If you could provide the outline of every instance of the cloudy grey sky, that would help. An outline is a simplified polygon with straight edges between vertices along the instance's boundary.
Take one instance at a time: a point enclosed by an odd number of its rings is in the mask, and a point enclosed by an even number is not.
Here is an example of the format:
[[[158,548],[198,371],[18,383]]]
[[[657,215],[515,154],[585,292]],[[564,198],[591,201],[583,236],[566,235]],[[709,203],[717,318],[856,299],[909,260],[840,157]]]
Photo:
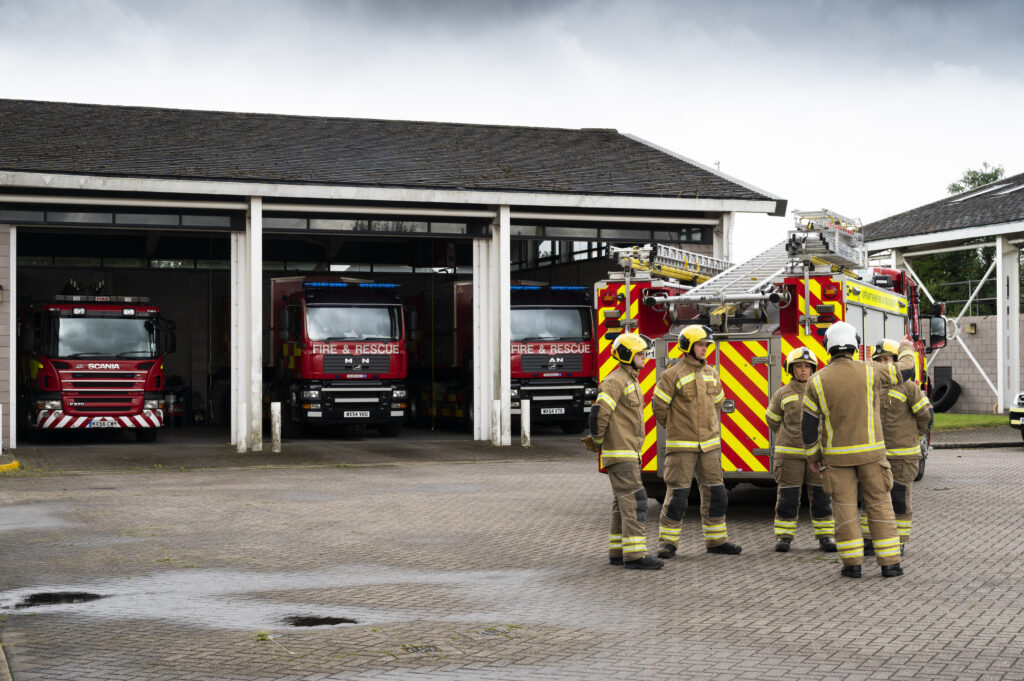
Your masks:
[[[175,0],[0,0],[0,96],[9,98],[322,115],[570,127],[610,127],[639,136],[790,200],[790,208],[830,208],[869,222],[942,198],[947,184],[984,161],[1005,166],[1008,175],[1024,172],[1024,2],[769,0],[698,1],[524,0]],[[790,218],[743,217],[738,224],[736,256],[749,256],[783,237]]]

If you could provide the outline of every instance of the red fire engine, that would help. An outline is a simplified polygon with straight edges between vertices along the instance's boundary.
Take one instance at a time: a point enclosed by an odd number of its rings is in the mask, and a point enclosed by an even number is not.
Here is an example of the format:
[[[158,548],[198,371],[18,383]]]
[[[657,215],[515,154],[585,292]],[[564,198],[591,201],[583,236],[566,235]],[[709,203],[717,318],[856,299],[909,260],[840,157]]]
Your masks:
[[[19,311],[19,400],[22,411],[20,421],[30,440],[49,431],[64,429],[123,429],[133,431],[140,442],[153,442],[164,423],[162,393],[165,388],[164,356],[175,351],[176,338],[174,323],[161,317],[159,308],[150,304],[148,298],[95,295],[59,295],[48,301],[29,304]]]
[[[512,416],[521,416],[520,399],[530,399],[530,422],[558,422],[565,432],[581,432],[586,426],[591,403],[596,394],[593,314],[587,287],[518,282],[510,287]],[[412,357],[411,388],[413,393],[411,408],[414,419],[425,426],[431,417],[459,420],[468,426],[472,418],[472,282],[459,282],[440,287],[431,295],[425,293],[405,301],[413,312],[418,341]]]
[[[829,359],[823,343],[825,330],[835,321],[847,321],[859,329],[863,343],[862,354],[883,337],[898,339],[910,334],[917,353],[917,380],[927,382],[925,354],[945,344],[945,320],[940,314],[928,315],[921,308],[919,287],[903,270],[868,268],[857,222],[830,211],[796,212],[797,227],[788,239],[747,262],[732,267],[686,291],[676,294],[644,282],[632,284],[632,295],[643,299],[627,316],[622,306],[603,314],[599,307],[599,329],[613,338],[617,327],[626,327],[656,339],[656,363],[643,385],[648,401],[659,373],[679,359],[675,336],[687,323],[709,324],[715,331],[716,346],[707,358],[719,371],[727,398],[722,411],[722,465],[727,486],[742,482],[772,485],[771,466],[772,436],[764,414],[772,393],[790,379],[783,369],[784,358],[794,347],[807,346],[824,366]],[[657,437],[651,413],[647,440],[642,455],[644,479],[651,495],[660,498],[665,492],[658,474],[664,443]],[[601,320],[612,318],[612,322],[601,327]]]
[[[370,282],[335,276],[312,276],[271,279],[273,356],[273,378],[268,387],[271,398],[282,402],[282,427],[288,437],[299,437],[306,425],[372,425],[383,435],[394,436],[400,432],[406,406],[407,353],[402,306],[397,294],[398,284]]]

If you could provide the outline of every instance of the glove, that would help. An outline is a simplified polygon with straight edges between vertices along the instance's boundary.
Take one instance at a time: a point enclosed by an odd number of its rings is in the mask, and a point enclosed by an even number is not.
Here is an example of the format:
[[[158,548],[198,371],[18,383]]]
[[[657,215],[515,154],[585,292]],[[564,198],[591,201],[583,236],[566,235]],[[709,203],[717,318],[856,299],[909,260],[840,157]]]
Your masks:
[[[581,441],[587,449],[596,453],[600,453],[604,438],[592,436],[594,435],[588,435],[581,439]]]

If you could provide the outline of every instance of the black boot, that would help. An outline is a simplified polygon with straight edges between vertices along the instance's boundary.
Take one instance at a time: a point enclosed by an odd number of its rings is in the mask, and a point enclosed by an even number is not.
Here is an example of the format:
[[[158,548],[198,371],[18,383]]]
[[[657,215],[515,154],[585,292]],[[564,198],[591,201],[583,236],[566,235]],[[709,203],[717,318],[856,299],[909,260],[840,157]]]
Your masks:
[[[847,566],[843,566],[841,570],[841,576],[845,577],[854,578],[860,578],[862,570],[860,565],[849,565]]]
[[[677,551],[677,547],[673,545],[669,544],[665,544],[660,547],[658,554],[658,559],[671,559],[675,556]]]
[[[741,553],[742,549],[739,545],[730,542],[726,542],[717,546],[707,547],[707,553],[717,554],[736,555]]]
[[[788,537],[782,537],[777,540],[775,547],[775,552],[790,552],[792,538]]]
[[[834,538],[830,536],[823,536],[818,539],[819,543],[819,547],[821,551],[829,553],[837,552],[837,546]]]
[[[893,577],[902,576],[904,572],[899,562],[894,564],[881,566],[881,573],[882,577]]]
[[[868,538],[863,540],[864,546],[864,556],[874,556],[875,552],[872,540]]]
[[[645,556],[637,560],[624,562],[624,567],[628,569],[651,570],[657,570],[662,568],[664,564],[663,561],[647,556]]]
[[[624,564],[623,558],[620,556],[609,556],[609,564],[611,565],[620,566]]]

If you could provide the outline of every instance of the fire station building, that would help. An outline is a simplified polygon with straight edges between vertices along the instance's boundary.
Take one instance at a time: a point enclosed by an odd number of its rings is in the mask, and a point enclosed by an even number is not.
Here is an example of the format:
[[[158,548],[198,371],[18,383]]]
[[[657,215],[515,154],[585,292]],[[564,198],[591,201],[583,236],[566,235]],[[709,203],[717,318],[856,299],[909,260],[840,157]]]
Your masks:
[[[103,285],[106,295],[148,297],[177,327],[177,352],[166,359],[167,372],[186,384],[191,413],[230,428],[231,441],[243,448],[262,449],[263,378],[269,352],[269,278],[332,270],[374,281],[396,281],[406,290],[424,289],[437,276],[473,281],[473,438],[510,444],[509,290],[513,278],[589,285],[609,271],[608,245],[663,243],[732,261],[734,215],[744,212],[784,216],[787,201],[639,138],[610,129],[561,129],[242,113],[0,100],[0,397],[3,443],[15,449],[25,417],[18,355],[19,305],[58,295],[70,280]]]

